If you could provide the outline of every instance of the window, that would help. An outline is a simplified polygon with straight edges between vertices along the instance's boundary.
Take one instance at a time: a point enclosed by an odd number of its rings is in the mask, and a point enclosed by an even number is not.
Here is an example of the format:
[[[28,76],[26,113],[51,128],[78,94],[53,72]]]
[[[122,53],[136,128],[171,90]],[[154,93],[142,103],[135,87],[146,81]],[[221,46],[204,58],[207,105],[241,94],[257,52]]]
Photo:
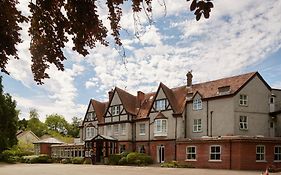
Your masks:
[[[145,135],[145,124],[143,123],[139,125],[140,128],[139,135]]]
[[[270,104],[273,104],[275,100],[274,97],[270,97]]]
[[[265,146],[263,145],[257,145],[256,148],[256,161],[265,161]]]
[[[193,110],[198,110],[202,109],[202,100],[199,98],[195,99],[193,101]]]
[[[112,134],[111,125],[108,125],[107,128],[107,134],[108,136],[112,136]]]
[[[118,145],[120,146],[119,153],[122,153],[126,151],[126,146],[124,145]]]
[[[118,115],[119,115],[120,111],[120,106],[118,105],[116,106],[112,106],[111,108],[111,112],[113,116]]]
[[[119,134],[119,128],[118,124],[115,124],[114,127],[114,134],[117,135]]]
[[[95,112],[91,112],[87,113],[86,121],[87,119],[87,121],[91,121],[95,120],[96,114],[95,116]]]
[[[139,153],[145,153],[145,149],[144,145],[141,145],[139,148]]]
[[[156,100],[155,103],[155,110],[158,111],[165,110],[166,108],[166,99],[162,99],[160,100]]]
[[[275,146],[274,149],[274,161],[281,161],[281,146]]]
[[[210,160],[221,160],[221,146],[211,146],[210,149]]]
[[[86,139],[87,139],[91,138],[95,136],[95,128],[93,127],[87,127],[86,130]]]
[[[196,160],[196,147],[194,146],[187,146],[186,149],[186,159],[189,160]]]
[[[239,104],[242,106],[247,106],[248,102],[248,96],[243,94],[241,94],[240,97]]]
[[[154,134],[156,136],[167,136],[167,120],[165,119],[157,119],[156,121],[155,119]]]
[[[240,116],[239,126],[240,130],[248,130],[248,117],[246,116]]]
[[[201,119],[194,119],[193,126],[193,132],[202,132],[202,123]]]
[[[123,123],[121,125],[121,134],[124,135],[126,134],[126,125],[127,124]]]

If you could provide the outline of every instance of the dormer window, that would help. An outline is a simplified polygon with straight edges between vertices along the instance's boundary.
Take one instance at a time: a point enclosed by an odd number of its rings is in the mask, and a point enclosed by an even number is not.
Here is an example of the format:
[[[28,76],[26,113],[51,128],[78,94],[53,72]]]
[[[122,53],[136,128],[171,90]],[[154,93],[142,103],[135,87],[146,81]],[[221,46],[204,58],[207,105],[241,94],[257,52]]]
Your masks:
[[[202,100],[199,98],[195,99],[193,101],[193,110],[201,110],[202,108]]]
[[[161,111],[166,109],[167,101],[166,99],[159,99],[161,100],[156,100],[155,103],[155,110],[157,111]]]
[[[118,105],[114,106],[111,107],[111,112],[113,116],[121,114],[120,113],[120,106]]]
[[[248,96],[244,94],[240,94],[240,97],[239,102],[240,106],[247,106],[248,104]]]
[[[219,87],[218,90],[218,94],[221,95],[229,94],[230,92],[230,86],[221,86],[223,87]]]

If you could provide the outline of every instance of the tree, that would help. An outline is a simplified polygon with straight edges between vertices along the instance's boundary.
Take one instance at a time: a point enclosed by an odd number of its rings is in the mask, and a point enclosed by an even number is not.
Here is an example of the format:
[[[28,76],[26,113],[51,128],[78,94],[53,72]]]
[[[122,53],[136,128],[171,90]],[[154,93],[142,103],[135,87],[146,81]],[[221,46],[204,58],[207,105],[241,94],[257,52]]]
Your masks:
[[[82,122],[82,119],[77,117],[73,117],[72,119],[72,123],[70,124],[68,128],[68,132],[67,132],[69,136],[75,137],[79,137],[80,129],[79,127],[81,122]]]
[[[34,0],[29,3],[31,14],[29,18],[31,25],[28,32],[31,36],[30,50],[33,64],[31,68],[34,76],[34,80],[39,84],[43,84],[42,80],[50,77],[45,71],[49,68],[50,64],[54,64],[58,70],[64,70],[63,62],[66,58],[62,50],[68,40],[66,34],[73,36],[72,40],[74,44],[73,50],[84,56],[88,54],[87,48],[94,48],[97,42],[107,46],[109,42],[106,39],[109,29],[106,27],[98,14],[98,6],[101,2],[94,0]],[[5,0],[0,2],[0,18],[0,67],[2,72],[9,73],[6,69],[6,65],[10,57],[18,59],[17,50],[15,46],[21,42],[20,33],[21,28],[18,24],[29,20],[15,7],[19,0]],[[123,0],[107,0],[102,2],[107,5],[108,14],[108,18],[110,22],[110,29],[116,45],[121,47],[122,43],[120,37],[120,33],[121,27],[119,23],[123,12],[121,6],[125,3],[131,2],[132,11],[136,13],[144,11],[148,17],[152,14],[152,0],[133,0],[129,1]],[[202,13],[205,18],[209,18],[211,9],[213,6],[212,0],[192,0],[190,7],[191,12],[195,10],[196,20],[200,20]]]
[[[39,115],[36,109],[31,109],[29,113],[29,117],[30,119],[28,121],[27,129],[32,131],[33,133],[39,137],[40,137],[47,133],[47,129],[46,125],[39,120]]]
[[[63,116],[57,114],[53,114],[48,116],[47,117],[45,121],[45,123],[49,130],[59,132],[57,133],[61,133],[66,134],[67,133],[67,129],[69,124],[68,123],[64,118]]]
[[[28,122],[25,118],[23,119],[18,121],[18,130],[26,130],[28,126]]]
[[[8,148],[11,148],[12,146],[17,144],[17,140],[16,135],[17,130],[18,112],[16,109],[16,101],[12,99],[12,98],[9,94],[5,94],[3,90],[2,82],[2,78],[0,75],[0,153],[4,150]]]

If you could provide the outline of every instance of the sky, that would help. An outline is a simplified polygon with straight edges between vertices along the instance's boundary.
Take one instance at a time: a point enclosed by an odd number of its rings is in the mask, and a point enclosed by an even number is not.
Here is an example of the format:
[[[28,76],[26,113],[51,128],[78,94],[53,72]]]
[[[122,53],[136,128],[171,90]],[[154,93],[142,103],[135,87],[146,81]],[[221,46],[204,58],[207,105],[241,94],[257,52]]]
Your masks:
[[[10,60],[7,66],[10,76],[0,73],[3,77],[4,92],[11,94],[17,102],[17,107],[20,111],[20,119],[24,118],[28,119],[30,109],[37,109],[41,120],[44,121],[47,115],[56,113],[62,115],[69,121],[75,116],[80,118],[84,117],[90,98],[102,101],[108,101],[108,91],[116,86],[135,95],[139,89],[144,92],[155,92],[160,82],[162,82],[171,88],[186,84],[186,73],[191,70],[193,74],[193,82],[197,83],[250,72],[258,71],[269,85],[274,88],[281,88],[281,0],[245,0],[241,1],[227,0],[213,0],[214,7],[208,20],[202,18],[200,21],[196,21],[193,13],[189,11],[190,2],[183,1],[176,3],[172,0],[153,0],[153,22],[150,24],[144,12],[138,14],[138,22],[134,22],[134,14],[129,10],[131,0],[124,5],[124,11],[121,20],[121,37],[126,57],[122,57],[122,52],[111,43],[108,47],[98,45],[85,58],[72,50],[73,44],[69,41],[64,49],[64,53],[68,60],[64,62],[65,72],[59,71],[53,66],[47,71],[51,78],[44,81],[44,85],[36,85],[31,70],[31,56],[29,50],[30,37],[27,32],[29,23],[22,24],[22,36],[23,42],[17,46],[20,60]],[[99,12],[104,22],[108,27],[106,7],[99,1]],[[18,8],[26,15],[30,14],[27,6],[29,1],[21,0]],[[107,40],[112,41],[110,36]],[[135,33],[139,34],[137,39]]]

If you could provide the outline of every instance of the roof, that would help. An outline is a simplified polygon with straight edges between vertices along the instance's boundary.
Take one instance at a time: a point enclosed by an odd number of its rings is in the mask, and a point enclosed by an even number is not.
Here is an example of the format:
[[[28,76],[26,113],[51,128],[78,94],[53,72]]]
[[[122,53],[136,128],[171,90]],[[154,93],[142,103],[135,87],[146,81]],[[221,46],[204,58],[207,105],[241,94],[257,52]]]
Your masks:
[[[99,122],[103,122],[103,116],[105,112],[106,108],[108,104],[107,102],[103,103],[103,102],[96,101],[98,100],[91,99],[91,104],[92,104],[96,114],[98,122],[101,123]]]
[[[143,98],[139,99],[139,97],[131,94],[117,87],[114,89],[113,94],[117,93],[127,113],[134,115],[136,119],[147,119],[154,102],[160,89],[162,89],[170,104],[174,114],[182,114],[184,110],[186,102],[192,101],[195,95],[199,94],[203,100],[212,98],[225,97],[237,94],[246,84],[256,76],[271,90],[270,86],[265,82],[258,72],[249,73],[220,79],[206,82],[194,84],[188,88],[186,85],[178,87],[172,88],[167,87],[164,83],[160,83],[157,91],[149,93],[144,93]],[[110,98],[108,102],[102,103],[95,100],[91,100],[93,105],[99,118],[99,122],[104,120],[101,119],[106,113],[113,98]],[[226,92],[220,93],[218,92],[218,88],[228,87]]]
[[[47,139],[40,140],[36,142],[33,143],[36,144],[45,143],[54,144],[63,144],[65,143],[55,138],[45,138]]]
[[[40,140],[39,139],[33,132],[29,130],[27,131],[19,130],[19,132],[18,130],[16,134],[17,138],[19,138],[27,134],[31,134],[36,140]]]
[[[97,135],[96,136],[91,138],[85,139],[85,141],[100,140],[110,140],[114,141],[118,140],[113,137],[99,134]]]

